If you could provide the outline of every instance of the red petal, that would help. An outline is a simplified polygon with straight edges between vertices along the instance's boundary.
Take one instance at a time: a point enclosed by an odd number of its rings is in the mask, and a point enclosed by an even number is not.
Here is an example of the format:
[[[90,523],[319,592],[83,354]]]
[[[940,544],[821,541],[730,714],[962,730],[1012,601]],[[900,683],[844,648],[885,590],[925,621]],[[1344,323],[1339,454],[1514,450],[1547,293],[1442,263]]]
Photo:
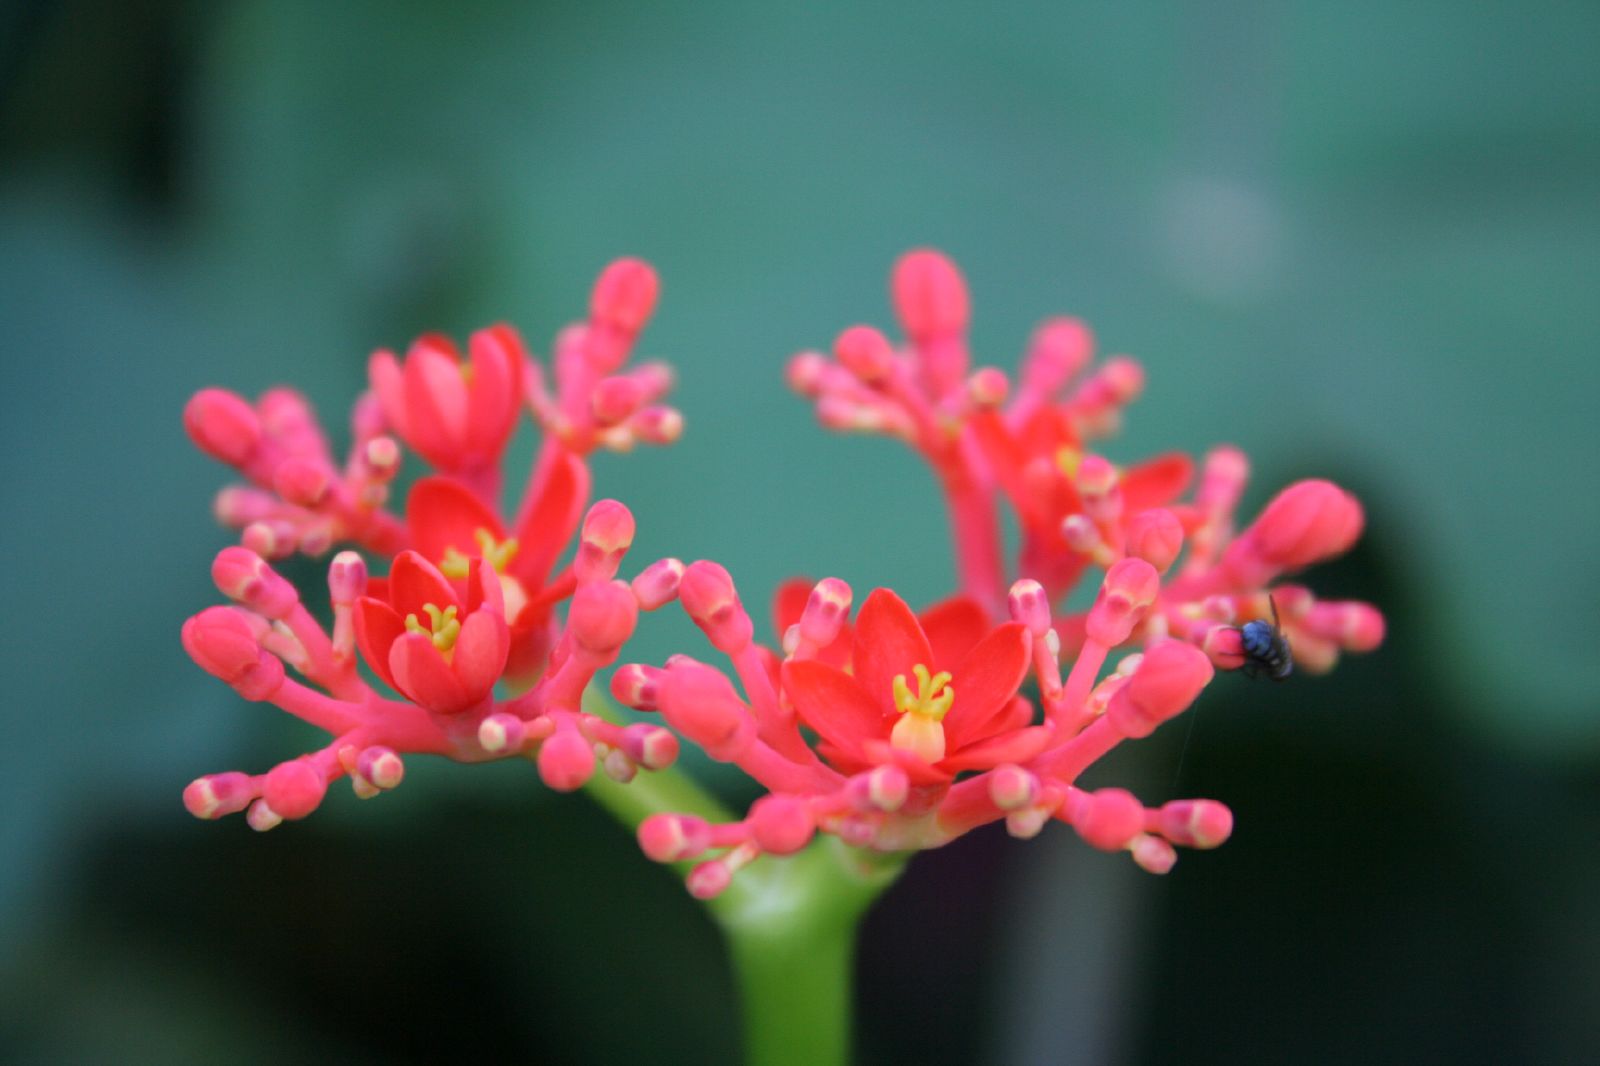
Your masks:
[[[1024,763],[1040,754],[1048,746],[1054,735],[1054,729],[1046,724],[999,734],[961,749],[940,762],[940,766],[951,771],[984,770],[1006,763]]]
[[[846,751],[824,741],[819,741],[816,747],[817,753],[832,767],[842,773],[852,775],[872,768],[873,764],[866,761],[857,754]]]
[[[398,689],[414,702],[436,713],[449,714],[464,710],[475,702],[427,636],[420,633],[408,632],[400,637],[390,648],[389,665]]]
[[[1146,461],[1125,471],[1122,480],[1125,512],[1130,515],[1149,508],[1164,506],[1174,500],[1188,487],[1193,475],[1193,462],[1186,454],[1170,453]]]
[[[967,743],[972,744],[980,742],[986,738],[998,734],[1024,728],[1032,724],[1034,716],[1034,705],[1025,697],[1019,695],[1002,705],[988,721],[969,731]]]
[[[893,714],[893,682],[897,675],[906,675],[909,683],[915,664],[933,666],[933,654],[927,638],[911,609],[891,590],[879,588],[869,595],[857,618],[853,652],[854,673],[863,690],[875,700],[884,713]]]
[[[452,606],[461,607],[451,584],[435,567],[416,552],[408,550],[396,556],[389,577],[390,604],[401,618],[414,613],[421,620],[426,618],[424,604],[432,604],[442,611]]]
[[[493,612],[479,611],[468,616],[457,637],[450,666],[471,701],[475,702],[487,695],[501,675],[507,662],[510,639],[509,629],[502,617]]]
[[[460,374],[459,354],[450,338],[437,334],[428,334],[415,341],[408,352],[402,370],[409,443],[434,465],[447,468],[458,466],[461,460],[461,441],[466,428],[466,400],[465,383]]]
[[[369,380],[377,397],[385,419],[393,430],[403,438],[409,438],[402,370],[392,351],[381,350],[374,353],[369,362]]]
[[[884,736],[887,731],[887,720],[876,701],[868,696],[854,678],[833,667],[814,661],[790,661],[782,669],[784,688],[792,701],[801,720],[824,739],[847,754],[858,752],[863,741]]]
[[[403,621],[388,604],[367,595],[357,599],[354,612],[354,622],[358,648],[367,663],[391,689],[396,687],[388,662],[392,645],[405,631]]]
[[[958,595],[927,608],[917,617],[933,651],[934,663],[929,664],[932,671],[953,670],[991,629],[991,621],[987,613],[977,602],[967,597]]]
[[[526,352],[522,339],[510,325],[500,324],[474,333],[469,343],[473,379],[468,391],[468,436],[470,449],[477,459],[490,462],[497,456],[514,427],[521,404],[521,370]]]
[[[955,750],[974,737],[977,729],[989,721],[1014,695],[1027,674],[1030,661],[1031,641],[1024,625],[1013,622],[998,627],[978,644],[953,672],[954,704],[944,720],[947,745],[950,750]]]
[[[583,460],[569,453],[561,452],[556,454],[532,491],[532,505],[526,503],[515,532],[520,547],[508,571],[530,591],[543,586],[554,562],[568,544],[579,525],[589,492],[589,471]]]
[[[477,529],[486,529],[497,542],[506,538],[498,516],[464,485],[448,477],[430,476],[415,482],[407,498],[406,517],[415,549],[431,562],[441,563],[450,547],[470,558],[481,557],[481,546],[476,536]]]
[[[772,603],[772,614],[775,633],[780,643],[789,628],[799,622],[815,583],[807,578],[795,577],[782,582],[775,591]]]

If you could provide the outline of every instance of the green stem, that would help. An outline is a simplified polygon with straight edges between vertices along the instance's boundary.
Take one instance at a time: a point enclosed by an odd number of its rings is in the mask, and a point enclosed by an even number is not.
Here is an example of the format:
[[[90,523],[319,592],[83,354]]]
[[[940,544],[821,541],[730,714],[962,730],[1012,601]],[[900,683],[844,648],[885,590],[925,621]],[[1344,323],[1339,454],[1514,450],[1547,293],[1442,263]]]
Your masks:
[[[740,873],[730,891],[712,902],[712,910],[726,935],[740,991],[748,1066],[842,1066],[850,1060],[854,991],[854,948],[859,921],[873,901],[893,882],[905,862],[905,855],[883,855],[850,847],[831,837],[822,837],[796,856],[764,859]]]
[[[727,940],[739,988],[749,1066],[843,1066],[850,1058],[855,939],[861,916],[902,870],[907,854],[885,854],[847,846],[833,836],[822,836],[789,858],[766,856],[740,871],[726,891],[705,903]],[[688,813],[715,822],[737,821],[717,800],[677,768],[639,775],[624,786],[598,773],[585,788],[600,806],[632,830],[653,812]],[[617,712],[591,695],[585,709],[617,721]],[[673,864],[682,876],[694,863]]]

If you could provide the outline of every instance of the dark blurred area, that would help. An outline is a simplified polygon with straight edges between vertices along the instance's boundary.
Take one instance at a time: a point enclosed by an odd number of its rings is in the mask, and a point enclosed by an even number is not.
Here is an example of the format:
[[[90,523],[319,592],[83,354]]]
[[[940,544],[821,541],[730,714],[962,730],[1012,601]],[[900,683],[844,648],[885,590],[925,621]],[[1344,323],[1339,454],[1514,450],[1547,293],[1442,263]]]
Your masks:
[[[692,900],[586,799],[548,794],[525,767],[410,766],[405,786],[371,805],[341,795],[310,819],[265,835],[188,818],[178,792],[200,772],[266,766],[313,743],[309,728],[239,699],[187,662],[176,637],[184,617],[215,601],[207,562],[226,539],[207,509],[225,474],[188,448],[178,414],[194,388],[298,385],[339,434],[373,348],[509,318],[541,353],[610,257],[640,253],[661,268],[664,298],[644,350],[675,362],[689,432],[675,448],[600,461],[596,484],[640,517],[635,559],[711,557],[730,567],[752,605],[789,573],[832,574],[932,601],[950,585],[943,513],[928,473],[884,442],[826,436],[781,384],[782,361],[859,320],[888,325],[885,275],[895,254],[924,243],[950,251],[972,281],[980,359],[1009,368],[1033,324],[1049,313],[1079,313],[1150,374],[1112,459],[1235,441],[1255,462],[1250,509],[1294,477],[1332,476],[1368,505],[1368,531],[1355,553],[1308,576],[1319,593],[1380,603],[1391,625],[1382,651],[1283,686],[1221,678],[1189,717],[1096,766],[1090,783],[1130,786],[1148,801],[1212,795],[1236,811],[1235,838],[1155,879],[1055,828],[1029,844],[984,832],[919,858],[866,922],[859,969],[863,1063],[1564,1063],[1600,1061],[1600,671],[1592,410],[1600,388],[1600,9],[1591,4],[856,5],[77,2],[0,6],[0,550],[15,611],[0,658],[5,743],[0,784],[0,1062],[736,1062],[738,1022],[717,934]],[[656,661],[694,639],[689,626],[646,628],[628,658]],[[741,782],[702,767],[736,803]]]

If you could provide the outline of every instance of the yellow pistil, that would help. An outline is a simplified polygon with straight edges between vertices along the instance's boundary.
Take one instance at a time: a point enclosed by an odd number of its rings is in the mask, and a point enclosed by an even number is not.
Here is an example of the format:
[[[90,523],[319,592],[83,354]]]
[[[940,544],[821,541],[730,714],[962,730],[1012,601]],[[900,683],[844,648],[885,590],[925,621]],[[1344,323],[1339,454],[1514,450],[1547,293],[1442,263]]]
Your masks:
[[[504,573],[518,550],[518,541],[514,538],[496,542],[490,530],[480,527],[473,532],[479,547],[479,555],[498,573]],[[452,546],[447,548],[440,565],[441,572],[451,578],[464,579],[468,574],[471,557]]]
[[[1070,447],[1061,447],[1055,455],[1056,464],[1061,473],[1070,481],[1074,480],[1083,457],[1083,453],[1078,449]]]
[[[913,694],[904,674],[897,675],[893,684],[893,705],[902,714],[891,731],[890,743],[896,748],[913,753],[926,762],[934,763],[944,758],[946,745],[942,721],[953,705],[955,693],[949,683],[952,677],[947,671],[932,675],[924,664],[915,664],[913,673],[917,681],[917,691]]]
[[[422,606],[429,620],[425,627],[419,620],[416,614],[408,614],[405,621],[405,626],[408,632],[419,633],[429,637],[435,648],[449,658],[461,629],[461,625],[457,618],[457,609],[454,605],[441,611],[435,604],[427,603]]]

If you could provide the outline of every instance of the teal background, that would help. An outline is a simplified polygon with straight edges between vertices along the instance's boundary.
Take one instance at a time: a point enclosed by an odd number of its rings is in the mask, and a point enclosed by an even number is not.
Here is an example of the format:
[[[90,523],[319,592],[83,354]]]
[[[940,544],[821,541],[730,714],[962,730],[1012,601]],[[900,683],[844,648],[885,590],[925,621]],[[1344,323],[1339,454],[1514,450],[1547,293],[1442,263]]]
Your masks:
[[[675,448],[600,460],[596,484],[638,515],[637,559],[712,557],[730,567],[753,605],[784,575],[826,573],[936,599],[951,583],[942,504],[921,463],[891,443],[826,436],[781,382],[783,361],[860,320],[887,326],[886,271],[905,248],[929,243],[955,255],[972,284],[979,358],[1008,368],[1040,317],[1075,312],[1150,374],[1112,459],[1235,441],[1255,462],[1250,508],[1294,477],[1333,476],[1367,502],[1369,534],[1353,557],[1312,577],[1320,591],[1382,602],[1393,624],[1385,651],[1281,690],[1219,681],[1196,716],[1105,768],[1152,800],[1199,791],[1234,805],[1238,837],[1157,882],[1057,831],[1025,846],[988,834],[919,860],[872,920],[863,950],[863,1061],[1571,1061],[1600,1056],[1594,1013],[1600,705],[1593,422],[1600,340],[1600,10],[1590,3],[870,5],[116,3],[79,0],[0,7],[0,540],[12,610],[0,660],[0,1057],[9,1061],[426,1060],[467,1052],[556,1061],[731,1061],[737,1043],[728,985],[709,926],[583,799],[552,797],[524,769],[423,766],[381,804],[333,798],[313,820],[266,836],[186,819],[177,794],[198,772],[267,765],[316,741],[273,710],[245,705],[187,661],[176,640],[181,619],[215,600],[206,564],[226,539],[207,514],[224,473],[187,446],[178,412],[196,387],[298,385],[339,433],[371,349],[509,318],[542,354],[609,258],[638,253],[660,268],[664,295],[642,349],[676,364],[688,432]],[[630,657],[655,660],[698,639],[686,625],[651,621]]]

